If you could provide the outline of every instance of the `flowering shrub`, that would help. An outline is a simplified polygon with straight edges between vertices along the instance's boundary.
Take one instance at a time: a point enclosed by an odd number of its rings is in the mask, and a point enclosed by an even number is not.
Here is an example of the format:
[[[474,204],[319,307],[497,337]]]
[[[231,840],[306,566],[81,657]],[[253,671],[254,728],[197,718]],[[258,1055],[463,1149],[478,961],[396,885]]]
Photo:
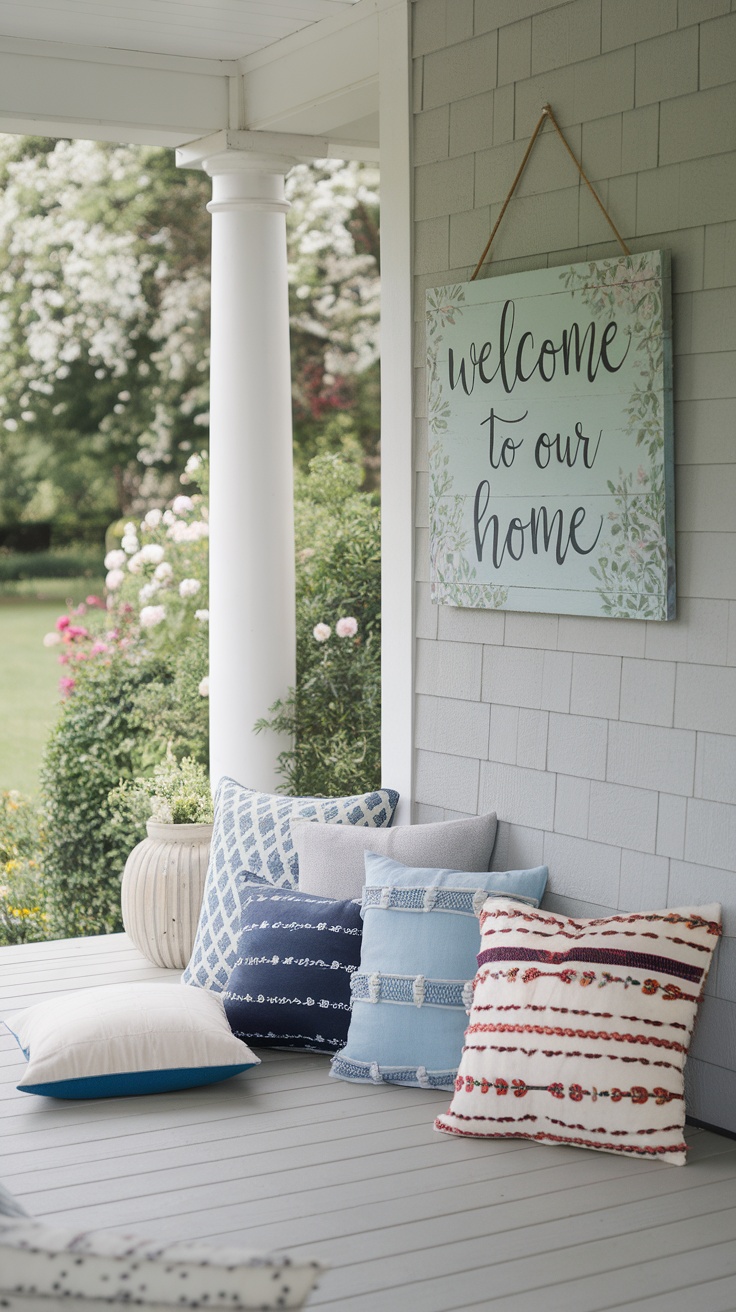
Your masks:
[[[129,798],[111,803],[109,794],[122,782],[152,772],[170,749],[177,758],[188,756],[206,766],[208,759],[208,704],[201,686],[207,674],[207,457],[194,455],[188,462],[187,480],[196,478],[203,492],[177,496],[168,510],[150,509],[139,523],[126,522],[118,545],[107,552],[107,602],[91,597],[71,615],[60,616],[54,631],[43,640],[56,651],[65,671],[61,683],[66,700],[45,752],[42,781],[48,837],[44,861],[48,882],[51,928],[64,935],[111,932],[120,928],[120,878],[129,850],[145,835],[146,810]]]
[[[0,792],[0,946],[38,941],[48,937],[48,919],[45,907],[45,892],[40,863],[42,839],[37,812],[30,800],[13,791]]]
[[[145,632],[138,640],[159,653],[179,658],[183,643],[208,621],[208,455],[204,452],[190,456],[185,473],[188,482],[195,481],[202,490],[192,495],[179,494],[165,510],[153,507],[138,524],[131,521],[125,524],[119,547],[108,552],[105,558],[108,611],[117,619],[132,613],[136,625]],[[207,674],[205,665],[199,678]]]
[[[308,476],[297,476],[296,492],[297,588],[297,686],[283,702],[276,703],[257,727],[290,734],[294,744],[280,755],[280,766],[285,791],[297,795],[335,796],[366,791],[380,784],[380,512],[375,495],[357,491],[362,477],[360,467],[330,455],[313,458]]]

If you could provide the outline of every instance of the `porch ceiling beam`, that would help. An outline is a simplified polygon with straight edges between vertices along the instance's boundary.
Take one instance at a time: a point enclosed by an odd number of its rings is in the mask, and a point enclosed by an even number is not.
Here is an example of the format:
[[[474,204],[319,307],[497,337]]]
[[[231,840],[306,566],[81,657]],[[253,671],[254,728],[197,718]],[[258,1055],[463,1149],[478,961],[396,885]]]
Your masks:
[[[227,126],[229,119],[229,88],[233,73],[233,64],[76,47],[63,48],[47,42],[13,41],[0,41],[0,131],[80,137],[171,146]]]
[[[182,146],[176,150],[176,162],[180,167],[203,168],[206,158],[231,150],[260,155],[266,154],[304,160],[332,158],[345,159],[378,160],[379,154],[378,146],[326,136],[314,136],[303,134],[225,129]]]
[[[241,125],[256,130],[308,133],[319,135],[340,135],[339,125],[356,123],[378,114],[379,23],[381,15],[396,0],[359,0],[342,15],[322,21],[241,60],[243,105]],[[378,145],[377,120],[371,143]]]

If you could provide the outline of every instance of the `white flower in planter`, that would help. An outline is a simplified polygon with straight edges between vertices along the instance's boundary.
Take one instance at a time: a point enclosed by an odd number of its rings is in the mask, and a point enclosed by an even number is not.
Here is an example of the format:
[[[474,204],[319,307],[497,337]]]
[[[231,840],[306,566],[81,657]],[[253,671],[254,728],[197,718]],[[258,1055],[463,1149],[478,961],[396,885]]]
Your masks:
[[[191,498],[184,494],[180,494],[172,501],[172,510],[174,514],[180,514],[185,513],[193,509],[194,504]]]
[[[153,508],[146,513],[142,522],[142,527],[154,528],[158,526],[162,519],[162,511],[158,508]]]
[[[173,567],[169,562],[163,561],[154,569],[154,579],[162,583],[168,582],[173,577]]]
[[[201,697],[209,697],[209,692],[210,690],[209,683],[210,685],[209,676],[205,676],[198,686],[198,691]]]
[[[156,605],[152,606],[144,606],[140,613],[140,622],[142,627],[147,628],[151,628],[156,626],[164,620],[166,615],[165,608],[161,605]]]
[[[143,560],[142,553],[138,551],[128,559],[128,570],[132,573],[136,574],[142,572],[144,562]]]
[[[152,581],[143,585],[139,591],[139,598],[142,603],[146,604],[151,601],[158,591],[159,589],[159,585],[154,579]]]
[[[179,594],[182,599],[188,599],[196,595],[201,590],[201,584],[199,580],[192,578],[187,578],[182,580],[179,586]]]
[[[357,633],[358,627],[358,621],[353,617],[341,617],[336,624],[336,632],[337,636],[342,638],[347,637],[353,637]]]
[[[209,622],[209,609],[199,609],[195,611],[195,620],[205,623]]]
[[[119,568],[114,568],[108,572],[105,580],[107,589],[111,592],[117,590],[123,582],[125,577],[124,571]]]
[[[328,640],[332,631],[330,626],[325,623],[318,623],[313,629],[313,637],[319,642],[324,642]]]
[[[138,539],[135,533],[126,533],[123,537],[121,543],[122,550],[129,556],[138,551],[139,545]]]
[[[104,565],[106,570],[120,570],[125,564],[127,559],[126,554],[123,550],[115,549],[107,553],[104,559]]]

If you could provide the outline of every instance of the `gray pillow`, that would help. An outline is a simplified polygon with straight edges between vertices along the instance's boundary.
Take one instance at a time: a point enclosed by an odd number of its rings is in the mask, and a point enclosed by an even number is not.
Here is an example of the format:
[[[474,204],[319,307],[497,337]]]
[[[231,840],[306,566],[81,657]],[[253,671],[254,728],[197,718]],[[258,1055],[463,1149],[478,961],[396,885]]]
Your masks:
[[[365,884],[364,853],[368,851],[392,858],[404,865],[414,867],[435,867],[477,872],[488,871],[496,835],[497,817],[493,814],[444,822],[371,829],[348,825],[324,825],[305,820],[291,820],[292,837],[299,864],[299,887],[302,891],[338,900],[360,898]]]
[[[0,1182],[0,1216],[15,1217],[26,1217],[29,1215],[21,1205]]]

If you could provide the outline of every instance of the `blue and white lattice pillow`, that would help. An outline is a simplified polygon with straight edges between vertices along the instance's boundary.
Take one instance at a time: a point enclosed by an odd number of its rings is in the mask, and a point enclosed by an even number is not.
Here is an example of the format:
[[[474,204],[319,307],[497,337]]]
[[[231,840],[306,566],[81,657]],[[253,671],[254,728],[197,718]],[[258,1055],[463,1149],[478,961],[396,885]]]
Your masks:
[[[293,888],[298,885],[298,859],[291,836],[291,821],[297,818],[322,823],[348,824],[379,828],[390,826],[399,797],[397,791],[383,789],[356,796],[336,799],[284,797],[252,791],[226,777],[221,780],[216,793],[212,845],[202,907],[192,956],[182,978],[184,983],[222,992],[235,963],[240,932],[241,901],[254,885]]]

